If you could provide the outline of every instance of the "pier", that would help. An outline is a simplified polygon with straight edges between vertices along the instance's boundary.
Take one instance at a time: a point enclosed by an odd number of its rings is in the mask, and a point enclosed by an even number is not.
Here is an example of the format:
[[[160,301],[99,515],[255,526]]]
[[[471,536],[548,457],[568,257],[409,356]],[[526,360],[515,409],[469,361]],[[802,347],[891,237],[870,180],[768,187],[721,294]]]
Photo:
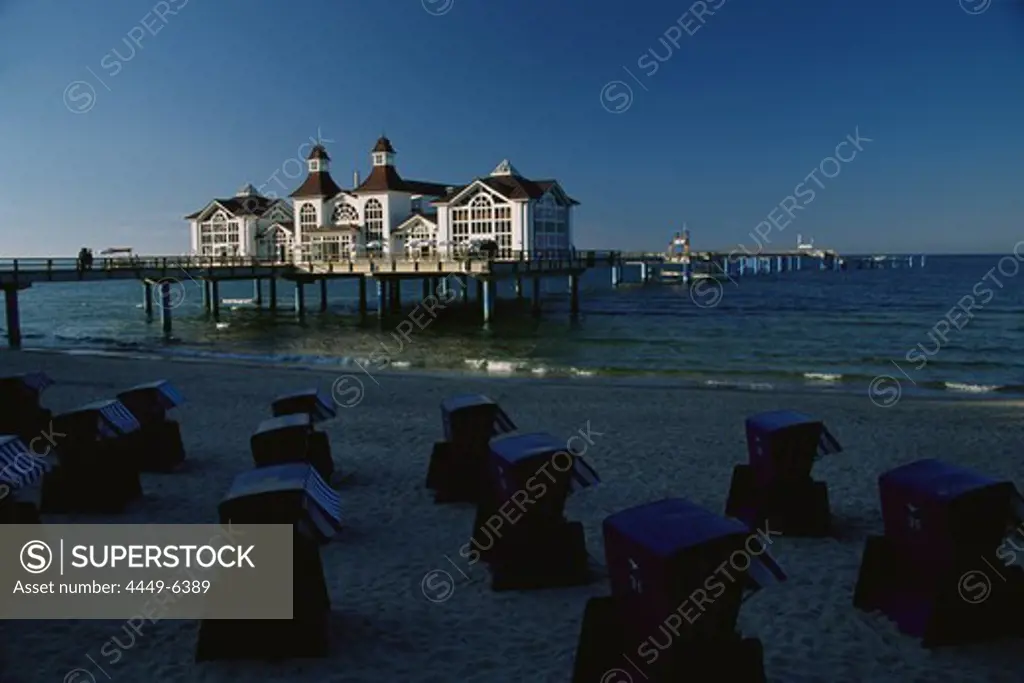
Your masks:
[[[8,347],[21,348],[19,292],[32,286],[52,282],[95,282],[107,280],[137,280],[142,286],[146,316],[159,315],[164,333],[170,335],[175,301],[174,288],[189,279],[201,285],[204,309],[217,317],[221,309],[220,282],[250,279],[253,283],[253,304],[274,310],[278,307],[277,284],[280,279],[295,284],[294,312],[300,318],[306,315],[307,287],[314,287],[320,312],[328,310],[328,281],[340,279],[357,280],[359,315],[368,314],[368,286],[375,287],[378,318],[400,310],[402,286],[420,282],[425,303],[434,296],[436,309],[458,300],[469,305],[474,290],[484,324],[493,320],[498,282],[513,281],[516,299],[523,299],[529,286],[532,313],[539,316],[542,281],[554,279],[567,284],[571,316],[579,315],[580,278],[589,268],[610,267],[612,288],[622,283],[625,267],[640,268],[640,283],[666,282],[687,283],[700,278],[730,279],[752,275],[805,271],[840,271],[850,266],[835,251],[799,249],[752,255],[733,252],[688,252],[683,255],[645,252],[588,251],[548,254],[514,253],[508,256],[457,258],[443,256],[339,258],[331,260],[281,260],[235,257],[170,256],[166,257],[100,258],[87,269],[75,258],[0,259],[0,286],[4,293]],[[853,268],[913,267],[914,257],[874,257],[852,261]]]

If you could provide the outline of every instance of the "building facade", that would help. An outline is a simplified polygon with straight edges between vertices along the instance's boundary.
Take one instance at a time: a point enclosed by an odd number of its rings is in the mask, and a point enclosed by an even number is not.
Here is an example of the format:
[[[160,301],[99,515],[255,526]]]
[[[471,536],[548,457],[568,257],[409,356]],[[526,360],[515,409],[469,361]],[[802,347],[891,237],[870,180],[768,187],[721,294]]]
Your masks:
[[[403,179],[396,169],[394,146],[382,136],[371,151],[372,169],[363,182],[355,176],[352,189],[340,188],[330,175],[330,158],[324,146],[316,145],[307,159],[308,176],[287,200],[263,197],[249,184],[230,199],[213,199],[207,206],[189,216],[192,252],[199,255],[232,255],[321,261],[376,254],[458,257],[475,247],[493,241],[501,258],[527,253],[565,254],[573,249],[572,209],[579,203],[567,195],[556,180],[531,180],[521,176],[506,159],[488,175],[461,186]]]

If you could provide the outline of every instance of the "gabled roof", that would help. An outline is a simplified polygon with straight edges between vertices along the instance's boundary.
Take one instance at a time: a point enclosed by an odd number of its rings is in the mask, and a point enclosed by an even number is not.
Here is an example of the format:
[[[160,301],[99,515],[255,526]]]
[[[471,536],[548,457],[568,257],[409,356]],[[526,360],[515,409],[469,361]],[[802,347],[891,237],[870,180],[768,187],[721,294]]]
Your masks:
[[[363,182],[351,192],[355,193],[386,192],[390,191],[439,197],[445,194],[449,186],[437,183],[402,179],[394,166],[388,165],[384,166],[374,166],[371,172]]]
[[[495,175],[476,179],[467,185],[455,188],[444,196],[437,200],[433,204],[448,204],[470,187],[478,183],[482,184],[507,199],[514,200],[523,200],[538,199],[553,187],[557,187],[572,205],[578,205],[579,203],[564,193],[556,180],[530,180],[518,175]]]
[[[261,216],[279,200],[258,195],[249,196],[238,196],[227,199],[218,198],[213,200],[200,210],[186,216],[185,219],[190,220],[198,217],[206,212],[215,205],[235,217],[250,216]]]
[[[394,232],[405,228],[407,224],[418,218],[437,227],[437,216],[436,212],[424,212],[414,211],[400,221],[393,230]]]
[[[320,197],[333,197],[342,191],[327,171],[317,171],[309,174],[303,183],[293,192],[289,196],[293,198]]]

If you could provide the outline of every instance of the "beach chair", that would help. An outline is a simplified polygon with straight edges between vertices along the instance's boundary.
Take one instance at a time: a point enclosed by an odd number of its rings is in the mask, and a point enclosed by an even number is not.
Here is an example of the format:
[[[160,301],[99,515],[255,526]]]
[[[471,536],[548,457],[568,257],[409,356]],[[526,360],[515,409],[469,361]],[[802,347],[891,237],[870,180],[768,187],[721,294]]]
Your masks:
[[[43,372],[33,372],[0,377],[0,434],[17,435],[27,444],[40,437],[44,438],[48,434],[52,413],[41,405],[41,394],[55,382]]]
[[[883,536],[870,536],[866,542],[854,596],[854,606],[865,611],[881,610],[907,635],[922,638],[925,648],[1024,634],[1020,616],[1024,611],[1024,571],[1015,563],[1016,555],[1011,549],[1022,548],[1019,533],[1024,527],[1024,502],[1013,483],[983,475],[960,466],[933,459],[923,459],[891,470],[878,477],[884,530]]]
[[[30,524],[39,523],[39,507],[42,481],[45,474],[52,469],[54,459],[33,454],[16,435],[0,435],[0,523],[9,524]]]
[[[621,653],[642,661],[644,678],[653,681],[734,681],[764,683],[762,642],[755,638],[743,638],[736,627],[742,601],[751,592],[786,579],[769,552],[766,541],[740,521],[727,518],[682,499],[667,499],[623,510],[604,519],[603,530],[611,596],[591,599],[586,607],[576,655],[573,683],[599,681],[606,672],[631,668]]]
[[[826,536],[831,530],[831,515],[827,484],[811,479],[811,469],[818,458],[841,451],[841,446],[821,421],[795,411],[773,411],[750,416],[746,421],[748,465],[735,465],[726,506],[726,515],[736,517],[755,529],[769,522],[772,529],[792,536]]]
[[[334,472],[334,466],[328,446],[325,453],[322,440],[313,439],[315,433],[312,419],[308,413],[294,413],[268,419],[260,423],[250,440],[252,455],[256,468],[295,462],[311,464],[325,481],[330,482]]]
[[[435,443],[428,468],[426,487],[435,491],[435,503],[469,502],[478,503],[486,484],[490,438],[514,431],[516,427],[502,408],[494,400],[482,395],[458,395],[446,399],[441,403],[442,423],[444,440]]]
[[[42,512],[93,512],[110,513],[121,512],[128,503],[142,496],[139,474],[141,445],[138,438],[142,427],[133,414],[118,400],[103,400],[54,416],[53,421],[54,432],[61,434],[57,446],[58,465],[44,477],[41,504]]]
[[[582,459],[566,451],[565,442],[549,434],[513,432],[490,440],[489,481],[479,500],[470,545],[491,568],[493,590],[522,590],[563,586],[584,585],[590,581],[583,529],[580,523],[567,521],[564,516],[564,506],[570,491],[599,482],[596,473]]]
[[[139,438],[141,449],[138,455],[141,470],[148,472],[168,472],[177,468],[186,457],[181,435],[179,423],[168,418],[168,411],[182,404],[183,399],[178,391],[167,381],[161,380],[154,382],[135,386],[117,395],[122,404],[133,414],[141,426]]]
[[[195,661],[239,659],[322,657],[328,654],[328,622],[331,608],[319,548],[341,529],[340,498],[322,479],[316,469],[306,463],[292,463],[260,468],[238,476],[219,507],[220,523],[225,524],[293,524],[295,529],[293,545],[293,617],[289,620],[227,620],[205,619],[201,623]]]
[[[316,429],[316,425],[335,419],[337,415],[335,406],[331,398],[315,389],[280,396],[272,402],[271,409],[274,417],[278,417],[295,414],[307,414],[313,427],[309,435],[309,447],[312,462],[321,462],[331,467],[331,476],[334,472],[334,465],[328,435]]]

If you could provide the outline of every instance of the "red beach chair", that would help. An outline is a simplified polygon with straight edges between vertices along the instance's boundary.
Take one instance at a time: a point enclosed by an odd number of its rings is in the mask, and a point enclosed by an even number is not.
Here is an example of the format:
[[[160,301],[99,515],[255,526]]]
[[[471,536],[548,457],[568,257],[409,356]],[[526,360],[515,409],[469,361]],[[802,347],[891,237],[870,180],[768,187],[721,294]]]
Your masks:
[[[752,527],[760,527],[768,520],[772,529],[794,536],[826,536],[831,529],[831,516],[827,484],[811,479],[811,469],[817,458],[843,450],[838,442],[821,421],[795,411],[772,411],[751,416],[746,421],[749,464],[735,466],[726,507],[726,515],[736,517]]]
[[[786,579],[785,575],[772,558],[765,541],[741,522],[721,516],[684,500],[668,499],[635,507],[610,515],[603,523],[606,556],[612,596],[588,601],[575,661],[573,683],[597,681],[608,671],[644,667],[636,678],[654,681],[740,681],[744,683],[764,683],[762,642],[755,638],[743,638],[735,629],[742,601],[749,592]],[[729,575],[717,576],[727,566]]]
[[[137,419],[141,426],[139,440],[141,445],[139,459],[142,471],[153,472],[171,472],[180,465],[186,456],[181,436],[179,423],[168,418],[168,411],[180,405],[184,402],[179,392],[167,381],[162,380],[137,386],[120,393],[117,397]]]
[[[494,401],[486,396],[473,394],[454,396],[444,400],[441,405],[444,440],[435,444],[430,460],[425,487],[435,491],[435,503],[466,502],[477,503],[487,483],[487,462],[489,454],[489,442],[491,438],[514,431],[516,427],[502,408]]]
[[[1013,483],[989,477],[956,465],[926,458],[891,470],[878,478],[885,535],[867,538],[853,603],[861,610],[882,610],[905,634],[922,638],[925,648],[1024,634],[1020,615],[1024,612],[1024,569],[1003,561],[1011,536],[1024,527],[1024,502]]]
[[[305,463],[292,463],[261,468],[239,475],[219,507],[220,523],[225,524],[293,524],[295,528],[293,547],[293,618],[289,620],[203,620],[200,627],[195,661],[239,659],[322,657],[328,654],[328,622],[331,608],[319,548],[337,533],[341,526],[340,498],[322,479],[315,468]]]

